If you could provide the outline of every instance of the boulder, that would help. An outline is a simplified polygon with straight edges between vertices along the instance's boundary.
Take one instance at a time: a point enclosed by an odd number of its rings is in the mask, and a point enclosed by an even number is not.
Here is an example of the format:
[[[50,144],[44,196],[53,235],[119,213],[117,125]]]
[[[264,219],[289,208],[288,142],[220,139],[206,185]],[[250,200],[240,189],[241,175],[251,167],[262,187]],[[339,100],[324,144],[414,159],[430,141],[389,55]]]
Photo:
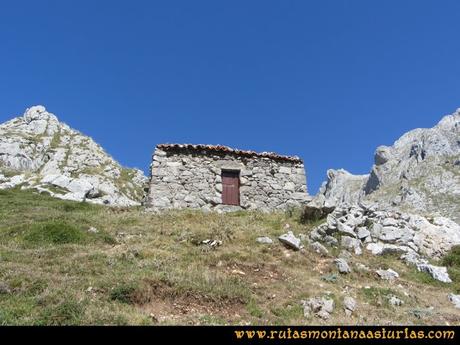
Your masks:
[[[404,301],[403,301],[397,297],[393,295],[389,296],[388,297],[388,301],[390,305],[396,306],[400,306],[404,304]]]
[[[328,255],[329,252],[328,251],[321,243],[317,242],[313,242],[310,244],[310,248],[317,253],[324,256]]]
[[[301,240],[294,235],[292,231],[290,231],[287,233],[282,235],[278,238],[280,242],[281,242],[286,246],[292,249],[296,250],[300,250],[301,248]]]
[[[349,250],[353,251],[356,255],[360,255],[362,254],[361,245],[361,241],[358,240],[358,239],[350,237],[351,236],[342,236],[341,239],[341,246]]]
[[[388,244],[380,242],[375,242],[377,243],[372,242],[372,243],[367,244],[366,249],[370,251],[373,255],[379,255],[405,253],[411,251],[411,248],[403,246],[400,246],[392,244]]]
[[[398,278],[399,278],[399,274],[395,271],[391,269],[383,270],[381,269],[376,271],[377,275],[383,280],[387,280],[392,281]]]
[[[347,316],[351,316],[354,311],[355,311],[357,304],[356,300],[353,298],[349,296],[345,296],[347,297],[344,297],[343,304],[345,313]]]
[[[302,300],[301,303],[304,309],[304,316],[308,318],[313,314],[313,315],[322,319],[326,320],[330,318],[330,314],[334,311],[334,301],[326,297],[313,297],[315,298],[310,298],[306,300]]]
[[[370,236],[370,232],[367,228],[363,227],[358,227],[356,235],[361,240],[363,240]]]
[[[352,272],[346,260],[342,258],[338,258],[334,260],[334,261],[340,273],[345,274]]]
[[[435,217],[431,224],[426,218],[418,216],[414,219],[413,223],[416,229],[413,240],[415,244],[420,249],[420,253],[433,258],[440,258],[455,245],[460,245],[460,225],[445,217]]]
[[[304,207],[301,216],[301,221],[303,222],[312,221],[316,221],[320,219],[324,218],[334,210],[334,207],[315,206],[312,202]]]
[[[339,222],[337,224],[337,230],[341,233],[351,237],[356,237],[356,236],[352,227],[346,224]]]
[[[460,295],[456,295],[452,293],[448,295],[448,297],[449,301],[453,304],[455,308],[460,309]]]
[[[435,279],[442,282],[447,283],[451,283],[452,281],[450,278],[446,267],[435,266],[430,264],[425,263],[421,263],[416,266],[418,271],[425,272],[429,274]]]

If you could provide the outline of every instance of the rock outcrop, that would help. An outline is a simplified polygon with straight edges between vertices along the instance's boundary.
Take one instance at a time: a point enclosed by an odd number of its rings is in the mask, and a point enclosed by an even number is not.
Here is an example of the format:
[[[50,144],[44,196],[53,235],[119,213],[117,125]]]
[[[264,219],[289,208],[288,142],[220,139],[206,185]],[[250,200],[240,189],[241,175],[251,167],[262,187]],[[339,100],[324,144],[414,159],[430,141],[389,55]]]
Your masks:
[[[50,113],[42,106],[35,106],[26,110],[23,116],[15,118],[0,125],[0,189],[10,188],[19,186],[24,189],[32,188],[62,199],[81,201],[85,200],[90,202],[118,206],[126,206],[139,205],[144,195],[144,189],[147,179],[140,170],[124,168],[91,139],[59,121],[56,116]]]
[[[340,246],[357,255],[361,254],[363,249],[374,255],[383,255],[387,253],[398,254],[404,262],[415,266],[417,270],[431,275],[434,279],[447,283],[451,282],[446,268],[432,265],[426,258],[439,259],[455,245],[460,245],[460,156],[460,109],[453,114],[445,116],[435,127],[427,129],[415,129],[405,134],[391,146],[379,146],[375,152],[374,165],[369,175],[353,175],[344,170],[328,170],[328,179],[322,186],[319,192],[309,204],[306,213],[311,215],[335,208],[325,218],[325,222],[314,229],[310,235],[310,240],[333,246]]]
[[[347,204],[354,204],[364,201],[371,201],[377,204],[382,208],[392,208],[414,213],[419,213],[443,216],[460,223],[460,166],[460,108],[455,113],[445,116],[434,128],[422,129],[415,129],[405,134],[391,146],[381,146],[376,149],[374,160],[374,164],[369,175],[353,175],[343,170],[329,170],[327,174],[328,179],[323,185],[312,203],[319,206],[335,206]]]
[[[360,204],[362,205],[342,206],[336,207],[334,211],[327,216],[325,222],[314,228],[310,234],[310,241],[318,241],[333,246],[340,246],[357,255],[361,255],[363,248],[374,255],[398,254],[404,262],[415,266],[420,271],[428,273],[435,279],[448,283],[450,280],[445,267],[432,266],[425,258],[439,259],[455,245],[460,245],[460,225],[444,217],[426,218],[420,215],[405,213],[399,211],[379,209],[378,205]]]
[[[334,207],[343,204],[350,204],[357,203],[364,195],[364,188],[369,177],[369,175],[354,175],[343,169],[335,170],[330,168],[327,172],[327,181],[323,182],[318,194],[312,201],[312,204],[316,206],[329,207]]]

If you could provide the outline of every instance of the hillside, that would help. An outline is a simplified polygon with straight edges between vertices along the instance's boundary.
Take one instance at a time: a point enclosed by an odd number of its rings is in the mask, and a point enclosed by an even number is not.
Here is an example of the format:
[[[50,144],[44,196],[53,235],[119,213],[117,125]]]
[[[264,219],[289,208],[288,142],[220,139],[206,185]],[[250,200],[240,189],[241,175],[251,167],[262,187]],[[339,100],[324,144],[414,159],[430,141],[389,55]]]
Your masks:
[[[442,264],[447,266],[452,283],[442,283],[402,262],[393,254],[374,256],[365,251],[360,255],[343,252],[334,247],[328,247],[327,252],[307,242],[311,229],[323,221],[301,223],[299,212],[275,213],[240,212],[224,214],[180,211],[157,214],[146,213],[140,208],[111,208],[88,203],[60,200],[34,191],[15,188],[0,191],[0,324],[47,324],[342,324],[460,324],[460,313],[449,300],[448,294],[460,292],[459,253],[447,253]],[[308,298],[323,297],[334,304],[332,312],[306,316],[310,307]],[[288,230],[300,237],[305,248],[297,251],[283,246],[277,237]],[[374,271],[388,267],[399,273],[399,278],[385,281]],[[338,273],[337,257],[346,257],[351,273]],[[257,237],[267,236],[274,240],[272,244],[257,243]],[[344,303],[350,308],[350,298],[355,299],[356,309],[344,311]]]
[[[130,169],[123,167],[117,162],[89,137],[84,135],[58,120],[54,114],[50,113],[42,106],[35,106],[26,110],[24,114],[0,125],[0,189],[9,188],[19,186],[46,192],[58,198],[79,201],[86,200],[93,203],[106,204],[116,206],[132,206],[140,204],[144,196],[144,187],[147,179],[139,169]]]

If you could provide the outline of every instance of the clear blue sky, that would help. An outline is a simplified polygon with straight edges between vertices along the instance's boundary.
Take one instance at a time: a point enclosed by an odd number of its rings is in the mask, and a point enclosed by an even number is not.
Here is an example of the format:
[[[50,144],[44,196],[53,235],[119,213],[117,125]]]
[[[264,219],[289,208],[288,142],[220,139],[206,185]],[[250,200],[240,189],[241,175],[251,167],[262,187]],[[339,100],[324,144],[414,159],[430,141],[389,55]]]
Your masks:
[[[163,142],[209,143],[299,156],[304,159],[310,192],[315,193],[329,168],[344,168],[354,173],[367,173],[372,165],[374,149],[381,144],[390,144],[407,130],[417,127],[431,127],[444,115],[460,107],[460,1],[387,0],[245,1],[126,1],[29,1],[13,0],[0,3],[0,122],[22,113],[27,106],[42,104],[71,126],[91,136],[124,165],[139,167],[147,172],[154,146]]]

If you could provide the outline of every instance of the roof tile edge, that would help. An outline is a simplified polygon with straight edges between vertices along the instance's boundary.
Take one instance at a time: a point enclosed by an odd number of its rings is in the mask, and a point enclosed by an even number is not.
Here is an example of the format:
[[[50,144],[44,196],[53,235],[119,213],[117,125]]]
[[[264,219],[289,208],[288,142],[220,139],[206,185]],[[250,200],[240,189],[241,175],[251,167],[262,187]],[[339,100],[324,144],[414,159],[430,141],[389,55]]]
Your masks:
[[[166,151],[192,150],[197,151],[202,151],[202,150],[221,153],[226,153],[249,157],[254,157],[267,158],[277,160],[288,161],[303,164],[303,161],[297,156],[285,156],[272,152],[261,152],[259,153],[254,151],[234,149],[227,146],[219,145],[193,144],[173,144],[165,143],[156,145],[156,148]]]

